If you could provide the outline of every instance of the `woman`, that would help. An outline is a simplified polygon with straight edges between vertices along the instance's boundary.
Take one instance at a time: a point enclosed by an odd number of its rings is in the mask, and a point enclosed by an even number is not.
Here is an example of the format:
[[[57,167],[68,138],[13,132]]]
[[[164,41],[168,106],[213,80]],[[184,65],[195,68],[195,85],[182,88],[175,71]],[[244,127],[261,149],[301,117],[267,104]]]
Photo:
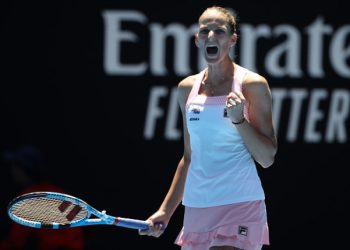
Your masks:
[[[255,161],[265,169],[273,164],[277,148],[277,142],[272,122],[271,107],[272,103],[270,89],[265,78],[238,65],[229,57],[229,50],[237,43],[236,18],[225,8],[214,6],[205,10],[199,18],[199,29],[195,39],[196,44],[209,66],[198,74],[190,76],[181,81],[178,86],[178,98],[183,117],[184,139],[184,154],[179,163],[170,188],[158,211],[148,218],[151,228],[139,234],[159,237],[169,222],[173,213],[181,201],[185,207],[183,227],[175,242],[185,250],[231,250],[235,249],[254,250],[261,249],[263,244],[269,244],[267,218],[264,192],[256,168]]]

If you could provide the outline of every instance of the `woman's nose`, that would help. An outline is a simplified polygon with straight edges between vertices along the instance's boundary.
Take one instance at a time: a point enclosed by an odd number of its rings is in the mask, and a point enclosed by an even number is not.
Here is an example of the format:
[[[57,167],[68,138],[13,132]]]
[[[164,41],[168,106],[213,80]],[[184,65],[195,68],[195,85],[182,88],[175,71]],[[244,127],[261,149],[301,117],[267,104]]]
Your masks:
[[[214,32],[213,30],[210,30],[208,34],[208,38],[213,37],[215,33]]]

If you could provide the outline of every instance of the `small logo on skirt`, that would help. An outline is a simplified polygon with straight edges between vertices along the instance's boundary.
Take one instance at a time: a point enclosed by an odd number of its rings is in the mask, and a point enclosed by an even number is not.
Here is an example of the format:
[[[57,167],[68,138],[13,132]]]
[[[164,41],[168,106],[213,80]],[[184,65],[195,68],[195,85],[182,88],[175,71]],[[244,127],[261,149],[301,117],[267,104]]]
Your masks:
[[[223,117],[227,118],[228,117],[227,110],[228,109],[224,108]]]
[[[247,236],[248,234],[248,227],[243,226],[239,226],[238,230],[238,234],[240,235]]]

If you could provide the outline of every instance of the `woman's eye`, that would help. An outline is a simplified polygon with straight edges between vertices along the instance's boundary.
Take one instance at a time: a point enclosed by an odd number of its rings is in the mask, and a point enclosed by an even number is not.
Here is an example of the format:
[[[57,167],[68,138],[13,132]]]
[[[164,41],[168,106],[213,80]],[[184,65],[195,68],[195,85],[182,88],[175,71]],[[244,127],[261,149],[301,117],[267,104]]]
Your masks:
[[[219,34],[223,34],[226,32],[224,30],[220,29],[214,31],[216,32],[214,33]]]
[[[209,30],[207,29],[202,29],[202,31],[201,29],[199,33],[202,34],[208,34],[209,32]]]

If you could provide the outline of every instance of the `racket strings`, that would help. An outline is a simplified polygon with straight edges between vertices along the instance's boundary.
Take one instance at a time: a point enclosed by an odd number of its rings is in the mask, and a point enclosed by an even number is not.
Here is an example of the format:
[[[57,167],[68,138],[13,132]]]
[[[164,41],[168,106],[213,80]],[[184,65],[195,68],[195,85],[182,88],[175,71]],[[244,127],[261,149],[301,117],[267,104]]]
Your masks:
[[[39,222],[43,224],[53,224],[51,223],[64,224],[73,223],[77,221],[81,220],[87,217],[88,211],[82,207],[73,203],[65,201],[48,198],[38,197],[34,198],[23,200],[13,205],[12,210],[12,214],[20,218],[28,221],[32,221]]]

